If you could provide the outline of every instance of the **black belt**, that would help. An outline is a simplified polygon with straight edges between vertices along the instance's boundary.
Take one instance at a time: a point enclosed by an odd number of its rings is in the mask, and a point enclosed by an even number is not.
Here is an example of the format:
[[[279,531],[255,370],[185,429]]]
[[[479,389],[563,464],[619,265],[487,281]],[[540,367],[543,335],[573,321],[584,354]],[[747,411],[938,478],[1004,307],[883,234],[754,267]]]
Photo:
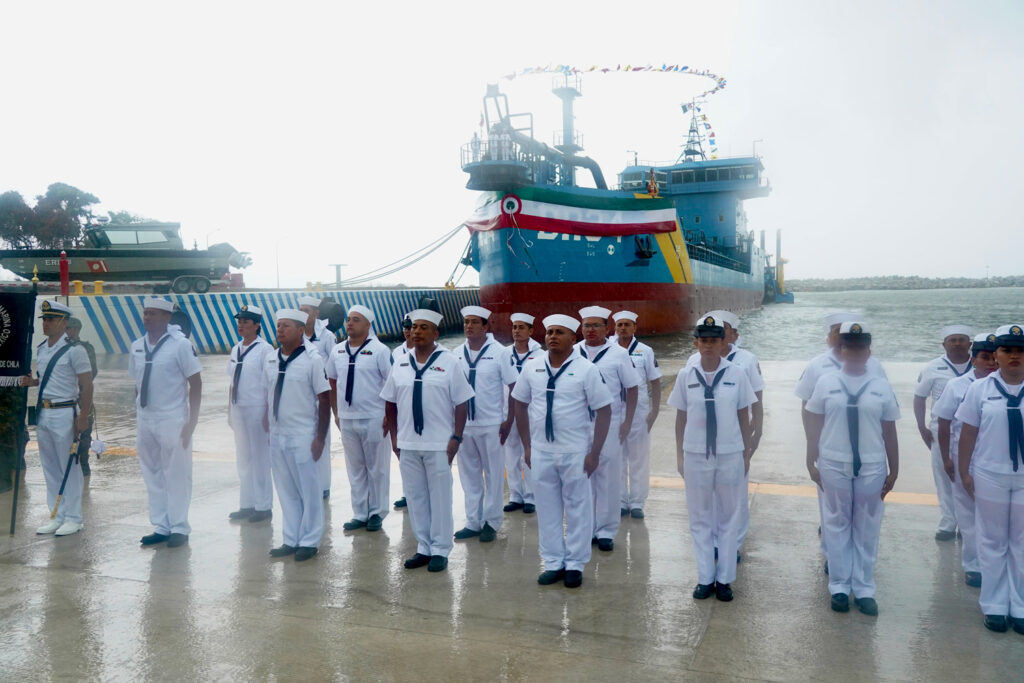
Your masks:
[[[48,409],[53,408],[63,408],[74,407],[78,404],[75,400],[59,402],[55,402],[44,398],[40,403],[40,407]]]

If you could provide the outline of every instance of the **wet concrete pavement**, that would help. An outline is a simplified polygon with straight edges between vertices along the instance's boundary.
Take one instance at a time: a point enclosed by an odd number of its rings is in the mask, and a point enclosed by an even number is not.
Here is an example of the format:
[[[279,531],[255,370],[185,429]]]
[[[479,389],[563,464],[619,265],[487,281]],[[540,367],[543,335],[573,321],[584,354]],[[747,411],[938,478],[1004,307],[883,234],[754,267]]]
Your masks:
[[[97,462],[84,500],[86,529],[68,538],[36,537],[33,532],[45,519],[45,486],[32,445],[15,538],[6,536],[12,494],[0,498],[0,680],[394,680],[398,679],[503,680],[1018,680],[1024,664],[1024,636],[991,633],[982,628],[976,591],[963,584],[958,545],[933,541],[938,516],[926,451],[917,436],[909,406],[917,364],[885,364],[902,404],[900,477],[886,510],[877,568],[879,617],[831,613],[818,543],[816,501],[805,471],[798,402],[791,393],[803,363],[763,363],[768,382],[765,437],[751,469],[751,527],[731,604],[691,599],[696,573],[681,481],[675,473],[671,409],[664,411],[654,429],[651,495],[645,521],[625,519],[613,553],[595,552],[579,591],[536,585],[539,566],[535,517],[508,512],[496,543],[458,542],[444,574],[402,568],[416,546],[403,511],[389,513],[381,533],[343,532],[340,524],[351,517],[339,437],[334,438],[334,483],[321,554],[309,563],[269,560],[266,552],[280,541],[280,517],[260,525],[228,523],[226,516],[239,503],[232,440],[225,422],[226,392],[223,357],[206,357],[203,419],[197,431],[190,546],[140,549],[137,539],[149,531],[144,490],[135,457],[130,382],[112,366],[97,379],[101,434],[113,451]],[[461,488],[455,483],[455,528],[463,522]],[[392,467],[392,497],[401,496],[397,465]]]

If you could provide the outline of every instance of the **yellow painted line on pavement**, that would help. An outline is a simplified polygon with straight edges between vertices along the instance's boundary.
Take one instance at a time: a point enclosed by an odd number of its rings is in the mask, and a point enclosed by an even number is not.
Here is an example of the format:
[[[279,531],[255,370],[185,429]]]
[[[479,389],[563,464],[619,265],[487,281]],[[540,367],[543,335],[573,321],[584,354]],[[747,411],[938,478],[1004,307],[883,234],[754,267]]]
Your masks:
[[[817,496],[815,485],[799,485],[750,482],[748,491],[755,494],[812,498]],[[939,506],[936,494],[892,491],[886,497],[886,502],[891,503],[915,505]],[[681,477],[671,477],[651,476],[650,481],[650,487],[677,490],[685,490],[685,484]]]

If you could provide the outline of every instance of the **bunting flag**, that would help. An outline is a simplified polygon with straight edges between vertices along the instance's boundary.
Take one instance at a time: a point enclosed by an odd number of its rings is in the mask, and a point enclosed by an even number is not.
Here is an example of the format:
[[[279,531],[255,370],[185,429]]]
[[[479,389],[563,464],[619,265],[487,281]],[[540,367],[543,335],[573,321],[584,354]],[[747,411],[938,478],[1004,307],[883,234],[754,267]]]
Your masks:
[[[507,80],[512,80],[518,77],[539,74],[568,74],[630,72],[646,72],[673,73],[706,78],[713,82],[713,86],[697,97],[704,98],[717,93],[725,87],[726,79],[706,69],[693,69],[689,66],[671,65],[663,64],[659,67],[648,64],[644,66],[624,65],[619,64],[614,67],[602,67],[594,64],[588,68],[581,68],[563,64],[553,65],[549,64],[545,66],[527,67],[503,76]],[[702,111],[697,106],[696,111]]]

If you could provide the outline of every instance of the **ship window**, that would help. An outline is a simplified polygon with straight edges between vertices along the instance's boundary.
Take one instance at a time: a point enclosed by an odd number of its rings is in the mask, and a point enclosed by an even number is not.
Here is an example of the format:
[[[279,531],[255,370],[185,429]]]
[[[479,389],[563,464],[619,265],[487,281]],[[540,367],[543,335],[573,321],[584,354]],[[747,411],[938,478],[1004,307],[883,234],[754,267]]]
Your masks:
[[[706,179],[710,182],[718,180],[718,173],[716,169],[708,169],[706,172]]]
[[[700,224],[700,220],[701,220],[700,216],[695,216],[694,221],[695,224]]]
[[[683,171],[682,173],[683,183],[694,183],[694,171]]]
[[[703,170],[694,171],[694,182],[705,182],[706,176],[706,172]]]
[[[122,245],[133,244],[137,244],[136,237],[136,233],[132,231],[109,231],[105,233],[107,238],[111,244]]]
[[[148,244],[163,243],[168,241],[166,236],[160,231],[138,231],[137,234],[139,244]]]
[[[673,171],[671,174],[671,184],[679,184],[683,183],[683,171]]]

